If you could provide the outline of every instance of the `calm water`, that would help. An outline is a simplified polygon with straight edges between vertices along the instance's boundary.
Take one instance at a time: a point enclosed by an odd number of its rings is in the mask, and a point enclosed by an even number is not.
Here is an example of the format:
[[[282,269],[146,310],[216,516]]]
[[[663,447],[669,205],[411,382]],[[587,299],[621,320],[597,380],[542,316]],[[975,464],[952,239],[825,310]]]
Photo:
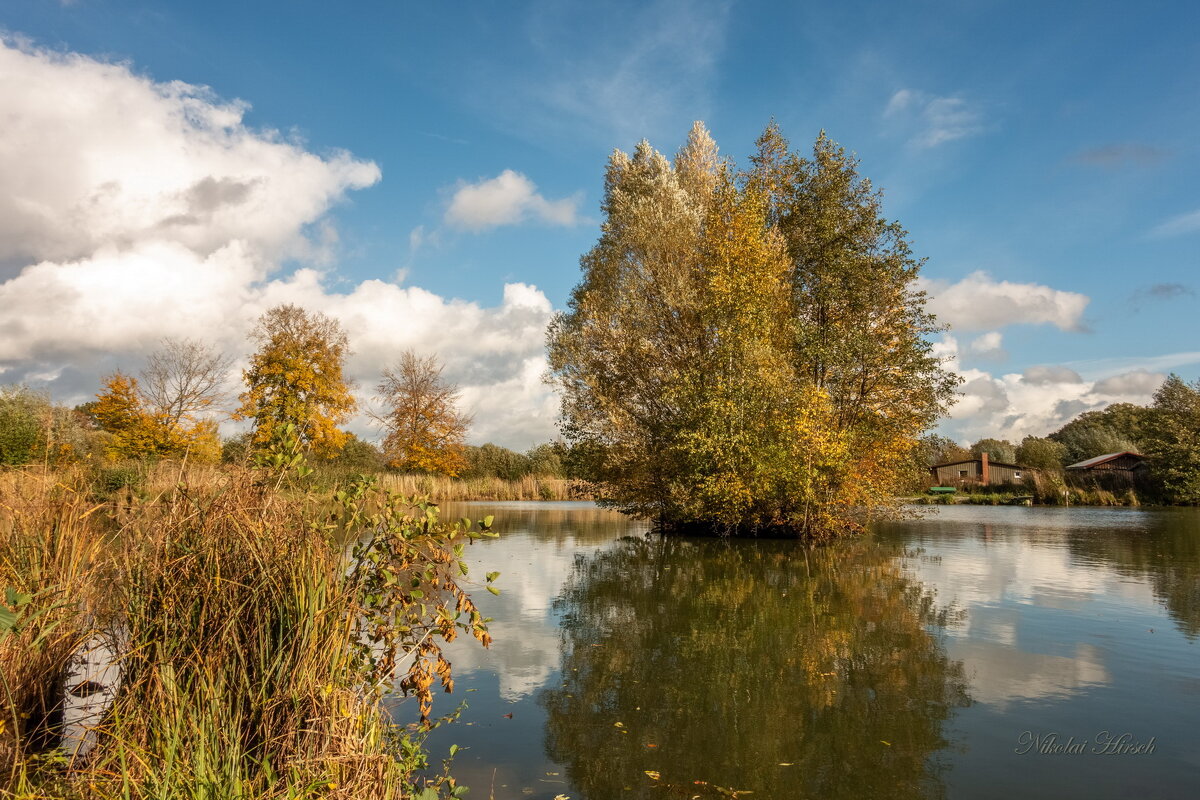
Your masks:
[[[582,503],[487,503],[447,507],[451,516],[495,514],[503,537],[469,549],[474,571],[500,570],[501,597],[476,592],[496,640],[489,652],[466,640],[451,647],[457,692],[439,697],[443,713],[466,701],[460,721],[435,731],[429,742],[436,758],[458,743],[454,773],[479,798],[654,798],[729,797],[728,790],[753,791],[751,798],[1195,798],[1200,792],[1200,511],[942,507],[935,515],[883,526],[871,537],[812,550],[787,541],[732,542],[646,538],[644,525]],[[1154,750],[1144,753],[1097,753],[1106,734]]]

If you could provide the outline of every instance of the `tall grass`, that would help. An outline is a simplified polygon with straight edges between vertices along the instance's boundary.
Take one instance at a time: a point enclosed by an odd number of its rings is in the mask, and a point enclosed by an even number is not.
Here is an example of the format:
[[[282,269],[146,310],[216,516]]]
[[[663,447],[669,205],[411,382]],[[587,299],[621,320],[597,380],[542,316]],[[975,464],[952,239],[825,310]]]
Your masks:
[[[567,479],[532,476],[527,476],[512,481],[494,477],[465,479],[409,474],[386,474],[381,477],[381,484],[394,491],[409,495],[425,495],[436,501],[490,500],[497,501],[549,501],[591,499],[585,487],[577,481]]]
[[[40,761],[34,757],[51,745],[63,708],[63,689],[73,657],[88,638],[95,601],[95,585],[102,575],[102,535],[90,517],[99,509],[83,491],[62,482],[55,472],[38,469],[0,471],[0,599],[9,622],[0,633],[0,785],[26,785]]]
[[[260,472],[231,471],[175,482],[155,496],[164,475],[146,474],[142,493],[97,513],[86,486],[69,488],[50,476],[0,477],[0,583],[34,595],[47,612],[29,627],[0,641],[0,661],[7,688],[3,716],[26,723],[21,730],[8,725],[0,742],[0,796],[118,797],[126,800],[292,798],[403,798],[415,795],[414,773],[427,765],[415,728],[395,725],[380,700],[390,688],[419,697],[421,719],[428,719],[435,676],[451,687],[450,673],[437,644],[464,629],[487,643],[485,622],[451,576],[459,566],[454,546],[481,533],[440,523],[435,509],[361,483],[341,490],[333,503],[298,490],[281,491]],[[68,764],[42,758],[56,730],[45,720],[62,696],[67,665],[86,640],[103,635],[118,655],[119,680],[90,752]],[[361,540],[350,555],[344,542]]]

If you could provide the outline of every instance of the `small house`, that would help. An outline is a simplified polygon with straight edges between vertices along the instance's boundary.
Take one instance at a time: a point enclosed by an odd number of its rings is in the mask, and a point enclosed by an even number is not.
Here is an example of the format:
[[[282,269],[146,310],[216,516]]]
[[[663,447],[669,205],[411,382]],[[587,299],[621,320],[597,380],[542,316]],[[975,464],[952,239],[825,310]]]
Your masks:
[[[947,486],[958,486],[967,484],[990,485],[1019,484],[1033,471],[1018,465],[990,461],[988,455],[985,453],[975,458],[935,465],[930,469],[938,485]]]
[[[1148,469],[1145,457],[1140,454],[1128,451],[1098,456],[1067,466],[1065,470],[1084,471],[1093,473],[1108,472],[1125,472],[1131,475]]]

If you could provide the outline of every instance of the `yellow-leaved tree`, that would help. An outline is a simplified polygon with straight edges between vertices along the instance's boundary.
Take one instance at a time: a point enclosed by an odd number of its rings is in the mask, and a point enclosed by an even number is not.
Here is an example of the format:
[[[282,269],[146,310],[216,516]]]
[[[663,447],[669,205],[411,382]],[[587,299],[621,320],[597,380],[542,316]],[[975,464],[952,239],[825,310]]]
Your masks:
[[[387,409],[374,417],[386,431],[382,449],[389,465],[401,470],[445,474],[453,477],[466,467],[465,435],[472,418],[458,409],[459,395],[457,387],[442,378],[442,367],[435,356],[420,356],[411,351],[404,351],[393,367],[386,369],[378,387],[378,396]]]
[[[140,381],[119,371],[105,378],[90,413],[100,427],[112,435],[106,447],[107,456],[118,459],[181,458],[203,463],[213,463],[220,459],[220,444],[217,423],[211,415],[220,400],[220,387],[229,363],[209,346],[197,342],[166,339],[160,349],[151,354]]]
[[[356,406],[343,370],[349,351],[347,335],[337,321],[318,312],[309,312],[295,305],[286,304],[273,307],[261,316],[251,335],[258,347],[243,375],[247,390],[240,395],[241,404],[234,418],[253,420],[253,442],[260,446],[268,444],[284,426],[292,424],[301,443],[321,455],[329,455],[341,449],[348,435],[337,426],[349,418]]]
[[[890,504],[917,440],[949,403],[956,382],[932,353],[928,335],[938,330],[914,284],[920,262],[911,256],[902,228],[881,218],[878,192],[857,175],[855,162],[822,134],[810,160],[792,153],[774,125],[763,134],[750,172],[738,173],[722,158],[704,126],[697,122],[673,163],[643,141],[631,156],[616,150],[607,167],[601,239],[582,259],[583,279],[547,334],[552,377],[562,392],[562,433],[575,447],[602,502],[674,528],[695,526],[744,534],[774,527],[820,537],[860,528],[866,516]]]

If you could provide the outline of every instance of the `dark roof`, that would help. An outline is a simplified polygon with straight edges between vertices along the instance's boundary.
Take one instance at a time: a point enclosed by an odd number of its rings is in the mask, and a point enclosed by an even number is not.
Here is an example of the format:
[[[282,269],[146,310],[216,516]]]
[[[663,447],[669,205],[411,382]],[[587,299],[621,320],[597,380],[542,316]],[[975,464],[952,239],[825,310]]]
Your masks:
[[[1125,451],[1121,452],[1113,453],[1098,456],[1067,466],[1066,469],[1087,469],[1119,458],[1123,456],[1131,456],[1139,460],[1144,460],[1145,457],[1140,454],[1130,451]]]
[[[937,469],[943,467],[954,466],[959,464],[978,463],[982,462],[982,458],[972,458],[932,465],[930,469]],[[1023,466],[1001,462],[991,461],[989,458],[989,467],[995,466],[1017,470],[1027,470],[1032,469]]]

